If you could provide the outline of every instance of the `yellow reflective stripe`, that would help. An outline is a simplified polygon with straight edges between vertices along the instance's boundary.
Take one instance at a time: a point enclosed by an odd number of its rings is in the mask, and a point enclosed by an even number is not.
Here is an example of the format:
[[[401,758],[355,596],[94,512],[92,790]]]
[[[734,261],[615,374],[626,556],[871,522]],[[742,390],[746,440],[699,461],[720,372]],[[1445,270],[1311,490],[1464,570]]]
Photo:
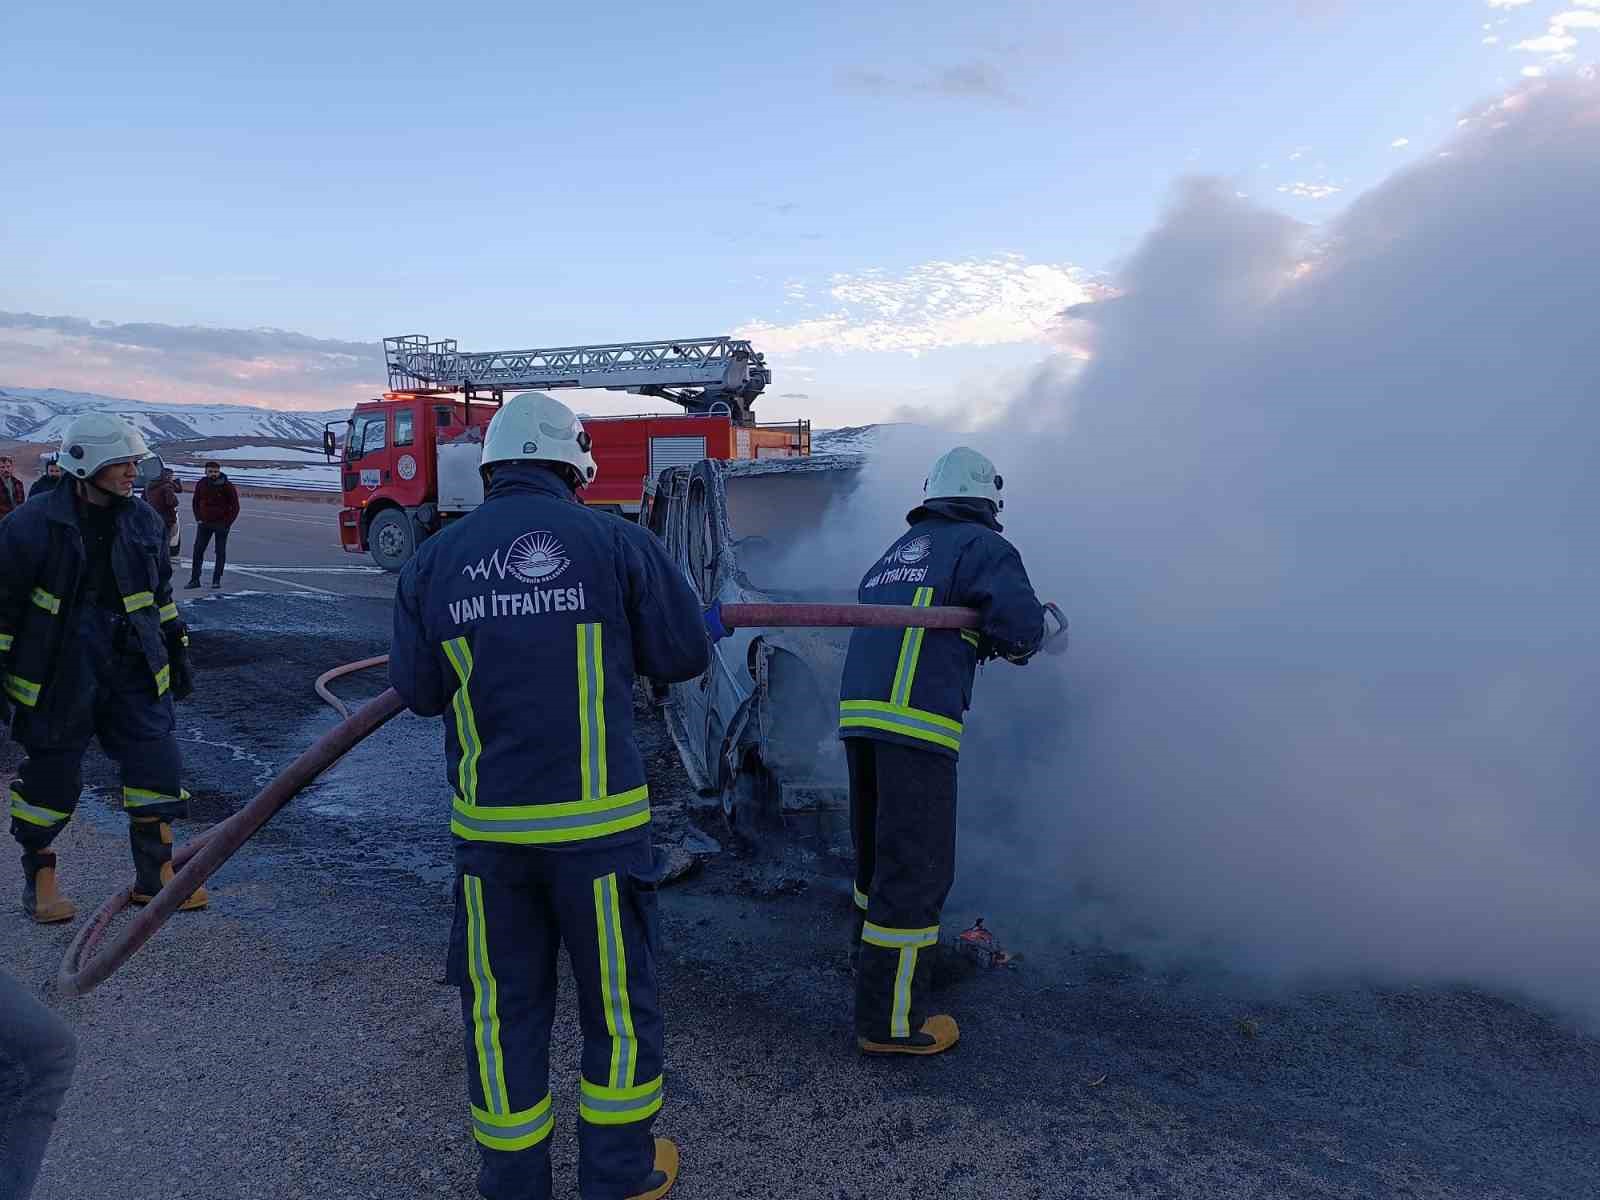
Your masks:
[[[933,946],[938,941],[939,925],[912,929],[900,929],[867,922],[863,927],[862,942],[886,948],[919,947]]]
[[[618,880],[615,872],[594,880],[593,884],[603,1003],[607,1028],[612,1040],[609,1087],[630,1088],[634,1086],[638,1047],[632,1020],[625,945],[623,940]]]
[[[576,626],[577,652],[581,795],[585,801],[606,795],[608,783],[605,712],[603,651],[603,631],[600,623],[587,623]]]
[[[457,798],[453,805],[452,833],[468,840],[526,844],[554,844],[597,838],[648,824],[650,817],[648,786],[642,786],[628,792],[592,800],[521,806],[487,806],[469,805]]]
[[[10,815],[14,818],[37,826],[46,827],[64,823],[69,820],[70,814],[27,802],[16,790],[12,789],[9,793],[10,807]]]
[[[154,605],[154,596],[149,590],[124,596],[123,599],[126,612],[130,614],[141,609]]]
[[[975,648],[979,646],[979,636],[977,632],[971,629],[962,629],[960,632],[962,639],[967,642]]]
[[[180,788],[177,796],[146,789],[134,788],[124,786],[123,791],[125,809],[129,809],[158,804],[181,803],[191,798],[186,789]]]
[[[908,627],[904,633],[897,667],[891,690],[890,702],[901,706],[908,705],[922,645],[926,630],[919,627]],[[913,595],[913,607],[927,607],[931,605],[934,590],[930,587],[918,587]]]
[[[469,682],[474,667],[470,644],[462,637],[449,640],[443,644],[443,649],[458,678],[458,686],[452,701],[461,756],[458,768],[458,797],[469,806],[475,804],[478,780],[478,762],[483,750],[469,693]]]
[[[901,1038],[909,1037],[911,1032],[909,1019],[914,978],[918,953],[917,946],[903,948],[900,952],[894,985],[891,1011],[890,1032],[892,1037]]]
[[[483,1096],[489,1112],[495,1115],[509,1115],[511,1111],[505,1080],[498,999],[498,986],[490,964],[481,878],[463,874],[463,893],[467,911],[468,969],[473,992],[474,1044]]]
[[[843,700],[840,706],[840,729],[871,728],[894,733],[959,750],[963,727],[961,722],[927,711],[880,701],[860,700]]]
[[[3,688],[6,695],[27,707],[36,707],[42,685],[12,674],[4,675]]]
[[[654,1080],[631,1087],[611,1087],[594,1084],[580,1076],[580,1118],[592,1124],[619,1125],[644,1120],[655,1114],[662,1106],[664,1087],[663,1077],[658,1075]]]
[[[59,614],[61,602],[59,598],[39,587],[35,587],[31,594],[31,600],[38,607],[52,614]]]
[[[853,885],[853,898],[855,906],[863,912],[867,911],[869,904],[868,896],[860,888]]]
[[[547,1139],[554,1127],[551,1096],[548,1092],[541,1101],[531,1108],[512,1113],[496,1114],[471,1105],[474,1137],[481,1144],[493,1149],[508,1151],[524,1150]]]
[[[177,619],[179,615],[178,607],[175,602],[160,606],[159,613],[159,618],[161,623],[165,623]]]
[[[165,694],[170,688],[170,665],[165,665],[156,671],[154,676],[158,697]]]
[[[13,635],[9,633],[0,633],[0,652],[7,652],[12,648],[13,642]]]

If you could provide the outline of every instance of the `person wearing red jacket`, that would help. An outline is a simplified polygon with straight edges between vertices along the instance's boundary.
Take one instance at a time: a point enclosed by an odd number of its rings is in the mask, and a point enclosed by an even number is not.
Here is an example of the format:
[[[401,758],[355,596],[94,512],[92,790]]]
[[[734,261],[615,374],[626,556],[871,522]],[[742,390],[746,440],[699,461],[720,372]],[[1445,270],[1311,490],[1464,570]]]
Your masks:
[[[24,503],[26,498],[22,482],[13,474],[14,462],[12,456],[0,453],[0,517],[4,517]]]
[[[186,588],[195,589],[202,586],[200,577],[206,548],[215,538],[216,550],[211,588],[220,588],[226,561],[226,551],[229,532],[241,511],[237,489],[222,472],[219,463],[212,461],[205,464],[205,475],[195,486],[192,505],[197,524],[196,540],[191,563],[192,571]]]

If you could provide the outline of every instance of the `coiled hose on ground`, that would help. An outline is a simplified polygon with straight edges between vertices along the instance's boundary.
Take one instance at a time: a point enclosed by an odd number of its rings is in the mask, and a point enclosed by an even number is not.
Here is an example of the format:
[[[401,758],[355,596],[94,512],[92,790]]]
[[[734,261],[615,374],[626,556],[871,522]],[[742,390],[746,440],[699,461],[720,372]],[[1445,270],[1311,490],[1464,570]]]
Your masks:
[[[114,918],[130,905],[131,887],[109,898],[80,928],[68,948],[57,977],[57,988],[67,996],[81,996],[100,984],[141,948],[180,905],[291,799],[351,749],[399,713],[404,703],[391,687],[352,714],[327,685],[337,677],[386,664],[389,656],[376,656],[333,668],[316,679],[315,692],[344,718],[273,779],[247,806],[173,850],[174,877],[107,947],[101,945]],[[721,618],[726,628],[775,627],[884,627],[971,628],[979,624],[979,614],[967,608],[820,604],[722,605]]]

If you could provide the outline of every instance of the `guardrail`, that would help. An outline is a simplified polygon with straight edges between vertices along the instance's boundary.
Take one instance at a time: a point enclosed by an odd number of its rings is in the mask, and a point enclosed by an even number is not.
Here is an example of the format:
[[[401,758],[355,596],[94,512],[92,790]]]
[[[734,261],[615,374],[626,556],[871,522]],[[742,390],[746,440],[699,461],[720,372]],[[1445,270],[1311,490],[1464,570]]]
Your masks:
[[[290,471],[276,472],[256,472],[247,470],[242,472],[225,471],[230,481],[240,486],[275,490],[338,494],[340,490],[337,475],[333,479],[311,480],[294,480]],[[180,481],[193,482],[204,476],[203,468],[180,465],[170,465],[175,475]]]

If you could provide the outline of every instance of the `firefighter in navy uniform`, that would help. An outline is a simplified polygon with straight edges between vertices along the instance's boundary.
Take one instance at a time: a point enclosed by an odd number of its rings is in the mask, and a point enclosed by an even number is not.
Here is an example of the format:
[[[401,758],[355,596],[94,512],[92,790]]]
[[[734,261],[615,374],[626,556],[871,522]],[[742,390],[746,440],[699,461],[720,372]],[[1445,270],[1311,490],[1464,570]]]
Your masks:
[[[390,670],[393,685],[415,713],[443,715],[457,867],[456,910],[449,975],[461,988],[472,1126],[480,1151],[479,1191],[489,1200],[544,1200],[551,1195],[549,1139],[555,1121],[548,1081],[548,1051],[557,991],[558,948],[565,944],[576,978],[583,1039],[579,1109],[579,1192],[590,1200],[663,1197],[677,1176],[675,1144],[650,1133],[662,1101],[663,1027],[656,986],[656,884],[645,768],[631,735],[634,673],[674,682],[696,677],[710,662],[706,628],[694,590],[649,530],[584,507],[574,493],[596,477],[587,434],[566,405],[538,392],[507,401],[488,426],[482,461],[487,496],[480,508],[424,543],[398,580]]]
[[[954,1018],[925,1012],[929,949],[938,943],[940,914],[954,876],[957,761],[976,665],[990,656],[1024,664],[1044,641],[1044,614],[1015,548],[1001,535],[1002,479],[986,456],[959,446],[936,460],[924,485],[924,501],[907,515],[909,529],[865,575],[858,593],[862,604],[971,607],[983,616],[979,630],[857,629],[852,633],[841,685],[840,735],[845,743],[850,782],[852,835],[856,853],[854,894],[858,940],[855,1024],[859,1049],[868,1054],[935,1054],[951,1047],[960,1035]]]
[[[82,758],[93,737],[119,766],[135,867],[134,903],[147,903],[173,875],[171,820],[186,808],[173,702],[191,693],[186,632],[173,601],[165,529],[155,511],[132,495],[138,463],[151,454],[139,432],[116,415],[87,412],[67,426],[59,457],[64,482],[0,521],[0,660],[5,707],[15,709],[11,731],[26,753],[8,795],[12,835],[24,849],[24,910],[40,924],[71,920],[76,910],[59,892],[52,843],[72,816],[82,788]],[[205,906],[208,898],[202,887],[182,905],[186,910]]]

